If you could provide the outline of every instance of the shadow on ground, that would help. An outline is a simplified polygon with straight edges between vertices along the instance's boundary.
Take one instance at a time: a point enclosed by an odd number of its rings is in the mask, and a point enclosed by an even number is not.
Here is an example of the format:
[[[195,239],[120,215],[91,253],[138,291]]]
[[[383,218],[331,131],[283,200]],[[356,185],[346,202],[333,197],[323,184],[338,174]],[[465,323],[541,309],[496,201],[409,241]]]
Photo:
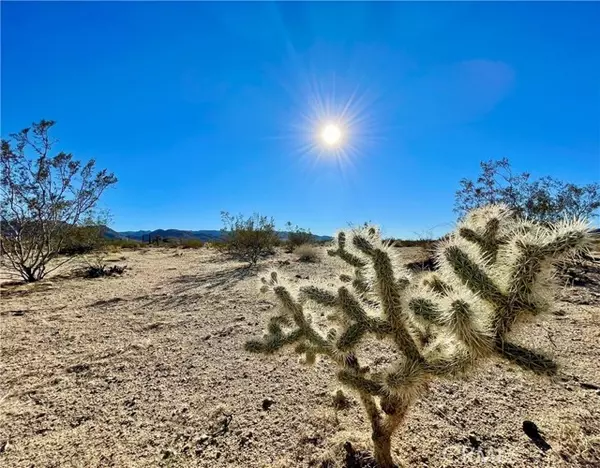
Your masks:
[[[181,287],[175,287],[174,294],[181,294],[198,287],[202,286],[208,290],[216,290],[221,291],[228,290],[244,279],[255,274],[258,269],[245,265],[244,266],[236,267],[232,269],[226,269],[213,272],[209,272],[204,274],[188,275],[181,276],[173,281],[173,285],[178,285]]]

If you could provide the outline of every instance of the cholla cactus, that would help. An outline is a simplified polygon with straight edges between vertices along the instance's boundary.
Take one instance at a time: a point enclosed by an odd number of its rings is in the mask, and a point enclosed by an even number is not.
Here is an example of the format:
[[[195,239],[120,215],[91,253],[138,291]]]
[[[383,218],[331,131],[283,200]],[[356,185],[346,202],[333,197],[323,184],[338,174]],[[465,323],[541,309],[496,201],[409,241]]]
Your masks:
[[[279,312],[269,322],[267,336],[246,343],[247,351],[270,354],[290,345],[310,364],[320,355],[331,359],[339,365],[337,379],[357,393],[371,422],[375,459],[381,468],[394,467],[391,455],[391,437],[405,416],[411,403],[423,393],[429,380],[436,377],[450,377],[464,374],[481,358],[497,356],[539,373],[549,373],[555,369],[552,360],[507,341],[510,331],[527,317],[537,315],[547,310],[551,301],[553,263],[566,255],[584,251],[589,241],[588,224],[578,220],[546,226],[516,218],[505,205],[492,205],[470,212],[446,241],[437,246],[437,271],[414,277],[401,265],[392,246],[382,242],[378,228],[368,227],[338,233],[335,248],[328,253],[340,258],[354,270],[352,275],[341,273],[338,291],[329,291],[314,284],[301,287],[296,299],[275,273],[263,281],[263,290],[272,290],[279,301]],[[392,343],[397,351],[394,364],[383,372],[376,373],[360,363],[357,355],[362,341],[369,334]],[[327,321],[330,330],[323,329],[311,317],[310,310],[315,307],[332,309]]]

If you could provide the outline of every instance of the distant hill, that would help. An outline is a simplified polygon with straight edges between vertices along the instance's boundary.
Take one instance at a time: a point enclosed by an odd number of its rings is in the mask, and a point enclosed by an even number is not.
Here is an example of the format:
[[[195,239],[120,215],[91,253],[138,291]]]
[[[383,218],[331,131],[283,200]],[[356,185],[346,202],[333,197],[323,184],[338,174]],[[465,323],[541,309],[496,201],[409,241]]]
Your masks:
[[[155,238],[159,236],[164,239],[194,239],[206,242],[215,241],[223,239],[223,233],[218,230],[199,230],[195,231],[172,229],[161,229],[150,231],[146,230],[134,231],[126,231],[118,232],[106,227],[105,237],[114,239],[119,238],[125,238],[140,241],[148,241],[148,238]],[[332,240],[332,237],[326,236],[312,235],[316,241],[327,241]],[[277,233],[282,240],[286,240],[288,236],[288,232],[281,231]]]
[[[105,238],[110,239],[123,239],[128,238],[123,234],[118,232],[106,226],[103,226],[104,236]]]

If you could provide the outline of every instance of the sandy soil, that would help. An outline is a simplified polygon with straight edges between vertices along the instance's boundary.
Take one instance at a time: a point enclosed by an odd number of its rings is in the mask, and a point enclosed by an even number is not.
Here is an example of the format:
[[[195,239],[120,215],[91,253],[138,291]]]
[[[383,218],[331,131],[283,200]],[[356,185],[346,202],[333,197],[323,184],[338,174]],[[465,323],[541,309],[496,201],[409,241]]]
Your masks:
[[[260,335],[274,304],[271,298],[258,293],[257,275],[210,249],[178,251],[157,249],[116,254],[129,268],[122,277],[94,279],[55,277],[35,286],[5,286],[2,290],[0,321],[0,467],[138,467],[142,466],[261,467],[326,467],[330,458],[342,467],[341,446],[348,439],[360,448],[369,438],[368,424],[355,397],[347,409],[335,410],[331,395],[338,387],[331,378],[335,368],[323,360],[311,369],[303,366],[289,353],[265,359],[242,351],[245,340]],[[556,357],[562,371],[552,379],[529,374],[504,362],[489,361],[467,380],[433,382],[429,393],[415,406],[393,443],[397,459],[412,467],[476,466],[515,467],[600,466],[600,290],[578,287],[563,289],[555,312],[528,327],[517,340]],[[298,283],[308,276],[326,286],[339,265],[322,251],[321,264],[303,264],[283,252],[261,264],[260,275],[275,267]],[[535,443],[522,431],[524,421],[534,421],[550,448]],[[408,263],[422,255],[417,247],[401,249]]]

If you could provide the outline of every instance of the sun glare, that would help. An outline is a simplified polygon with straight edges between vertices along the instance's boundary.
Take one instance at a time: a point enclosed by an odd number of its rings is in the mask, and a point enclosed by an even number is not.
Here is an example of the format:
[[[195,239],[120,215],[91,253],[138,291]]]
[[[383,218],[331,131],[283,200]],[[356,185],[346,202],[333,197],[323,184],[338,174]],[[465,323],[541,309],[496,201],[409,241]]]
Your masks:
[[[342,133],[340,127],[337,125],[331,123],[324,126],[321,133],[321,137],[323,141],[327,146],[334,147],[339,145],[342,139]]]
[[[335,79],[319,79],[311,73],[298,73],[301,80],[296,88],[290,85],[294,104],[290,109],[290,113],[283,121],[292,122],[290,136],[298,146],[295,152],[312,167],[321,162],[325,165],[336,164],[342,172],[354,171],[354,161],[368,154],[378,139],[381,130],[373,118],[378,95],[368,87]]]

